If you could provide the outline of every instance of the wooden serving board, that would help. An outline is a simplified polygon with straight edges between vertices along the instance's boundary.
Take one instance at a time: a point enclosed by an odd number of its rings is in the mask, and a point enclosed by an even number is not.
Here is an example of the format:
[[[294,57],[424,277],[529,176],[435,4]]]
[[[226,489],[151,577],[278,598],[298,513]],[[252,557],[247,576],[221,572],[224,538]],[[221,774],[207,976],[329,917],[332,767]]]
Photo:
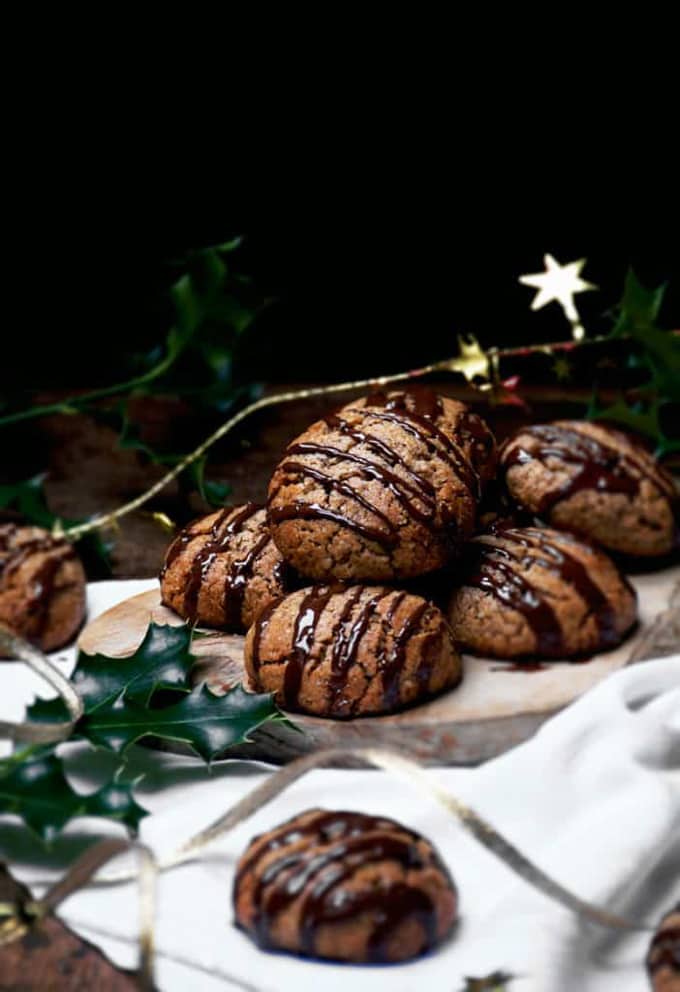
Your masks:
[[[676,566],[630,579],[638,591],[640,622],[637,630],[618,648],[580,663],[553,662],[538,670],[522,670],[504,662],[464,655],[464,677],[460,686],[429,702],[392,715],[340,721],[290,714],[304,735],[278,724],[266,725],[255,732],[253,742],[230,749],[229,756],[281,762],[319,748],[374,746],[405,748],[430,764],[473,764],[494,757],[530,737],[547,718],[582,695],[608,675],[630,663],[655,655],[647,646],[656,617],[669,607],[674,588],[680,580],[680,566]],[[92,621],[82,632],[78,646],[89,654],[100,653],[123,658],[137,650],[150,621],[177,625],[182,622],[176,614],[161,605],[159,590],[151,590],[122,602]],[[212,691],[223,692],[243,680],[243,636],[214,632],[195,641],[192,650],[199,659],[195,670],[196,680],[205,680]],[[171,749],[190,754],[179,743]]]

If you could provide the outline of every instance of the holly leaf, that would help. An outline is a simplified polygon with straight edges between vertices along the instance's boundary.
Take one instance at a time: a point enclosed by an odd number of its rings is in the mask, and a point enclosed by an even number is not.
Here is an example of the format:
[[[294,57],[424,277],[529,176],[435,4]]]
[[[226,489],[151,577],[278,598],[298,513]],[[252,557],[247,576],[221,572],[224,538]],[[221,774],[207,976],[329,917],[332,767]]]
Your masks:
[[[188,471],[195,486],[200,495],[210,506],[217,507],[223,507],[231,488],[229,484],[225,482],[214,480],[205,480],[206,456],[199,459],[191,465]]]
[[[45,499],[43,488],[46,474],[39,474],[31,478],[9,485],[0,485],[0,509],[12,508],[21,513],[28,523],[50,529],[58,518],[48,509]]]
[[[658,437],[661,430],[658,415],[658,404],[654,402],[645,407],[639,405],[635,407],[627,403],[622,395],[613,403],[606,406],[600,406],[596,396],[594,396],[587,413],[588,419],[595,420],[607,420],[614,421],[634,431],[654,439]]]
[[[112,658],[102,654],[89,655],[79,651],[76,667],[71,677],[74,687],[83,701],[85,714],[92,713],[120,697],[148,707],[156,690],[173,690],[183,693],[189,693],[188,676],[195,660],[190,651],[191,629],[185,624],[177,626],[161,625],[151,622],[140,645],[132,655],[124,658]]]
[[[627,336],[635,336],[645,332],[647,328],[654,326],[658,317],[667,287],[665,283],[653,288],[645,287],[638,279],[633,270],[629,269],[626,275],[622,297],[618,306],[618,316],[611,335],[616,337]]]
[[[13,509],[20,513],[26,523],[52,530],[57,523],[65,530],[87,521],[80,519],[60,518],[49,509],[44,492],[44,483],[47,475],[42,473],[13,484],[0,485],[0,509]],[[84,537],[76,544],[83,560],[92,559],[105,574],[110,574],[111,568],[110,557],[111,543],[105,540],[97,531]]]
[[[148,814],[135,800],[132,791],[134,783],[122,781],[118,774],[96,792],[84,795],[75,791],[67,780],[61,759],[52,751],[41,751],[18,763],[11,758],[0,761],[0,813],[10,813],[20,816],[29,827],[46,842],[52,841],[70,819],[80,816],[103,817],[121,822],[132,832],[136,832],[141,819]]]
[[[189,675],[195,660],[191,652],[192,631],[185,623],[179,626],[159,625],[152,622],[147,629],[143,641],[133,655],[126,658],[112,658],[102,654],[90,655],[80,652],[72,678],[74,687],[83,700],[84,714],[74,728],[73,737],[85,738],[95,745],[118,753],[143,738],[180,741],[189,745],[206,761],[211,761],[233,744],[248,740],[252,731],[269,719],[284,719],[270,695],[247,693],[239,686],[223,696],[216,696],[204,685],[191,688]],[[53,722],[68,719],[64,705],[59,698],[50,700],[37,699],[27,710],[27,718],[36,722]]]
[[[158,709],[149,709],[126,699],[123,692],[115,701],[99,707],[79,721],[80,732],[93,743],[119,753],[140,740],[148,737],[185,743],[208,763],[233,745],[248,740],[251,733],[264,722],[281,716],[270,695],[247,693],[239,686],[222,696],[214,695],[203,683],[177,702]]]

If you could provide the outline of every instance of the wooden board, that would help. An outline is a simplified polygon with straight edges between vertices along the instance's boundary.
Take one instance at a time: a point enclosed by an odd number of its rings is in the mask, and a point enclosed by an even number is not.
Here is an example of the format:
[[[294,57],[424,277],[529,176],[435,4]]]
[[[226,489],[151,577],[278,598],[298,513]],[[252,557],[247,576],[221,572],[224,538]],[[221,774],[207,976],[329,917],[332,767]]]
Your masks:
[[[275,723],[256,731],[253,743],[230,750],[229,755],[280,762],[321,747],[379,746],[407,748],[425,762],[436,764],[473,764],[497,755],[530,737],[549,716],[570,703],[611,673],[623,667],[641,653],[650,658],[654,650],[636,651],[648,639],[656,617],[669,606],[673,589],[680,580],[680,566],[632,578],[639,595],[640,625],[619,648],[579,663],[552,663],[537,671],[518,670],[501,661],[464,656],[464,678],[460,686],[426,703],[389,716],[336,721],[292,713],[292,718],[304,731],[304,736]],[[151,619],[158,623],[181,624],[180,617],[160,604],[159,590],[151,590],[122,602],[94,620],[83,630],[78,645],[89,654],[100,652],[117,658],[129,655],[137,648]],[[196,667],[196,679],[206,681],[213,691],[222,692],[243,680],[243,636],[215,632],[194,642],[193,651],[201,659]]]

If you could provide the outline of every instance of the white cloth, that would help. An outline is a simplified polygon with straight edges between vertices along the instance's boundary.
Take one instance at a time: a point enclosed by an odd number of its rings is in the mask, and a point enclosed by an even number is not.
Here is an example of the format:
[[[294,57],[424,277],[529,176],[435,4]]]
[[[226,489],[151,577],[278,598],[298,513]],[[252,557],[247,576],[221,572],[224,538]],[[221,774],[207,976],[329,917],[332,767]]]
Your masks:
[[[354,992],[458,992],[466,975],[479,976],[501,969],[515,974],[510,992],[640,992],[647,987],[642,965],[649,934],[622,935],[584,922],[534,890],[476,842],[442,810],[383,772],[321,770],[310,773],[244,824],[206,850],[201,861],[163,874],[160,884],[157,934],[159,987],[167,992],[255,989],[259,992],[343,992],[350,981]],[[432,769],[440,783],[474,808],[545,871],[581,897],[634,920],[655,921],[680,895],[680,655],[627,668],[607,679],[543,726],[533,739],[478,768]],[[421,832],[437,845],[457,882],[461,904],[461,925],[449,943],[423,959],[399,966],[352,967],[318,963],[260,951],[231,925],[231,891],[234,863],[251,836],[308,807],[316,805],[390,815]],[[141,836],[162,857],[237,801],[268,773],[263,765],[221,762],[210,771],[192,759],[134,749],[129,771],[146,774],[135,794],[152,815],[142,821]],[[122,965],[134,965],[137,912],[134,885],[79,891],[62,906],[61,917]],[[107,829],[99,820],[73,822],[52,852],[41,852],[5,819],[0,827],[0,853],[27,884],[52,868],[61,872],[90,837]],[[152,581],[91,584],[88,591],[90,618],[117,601],[153,586]],[[21,718],[21,703],[35,688],[34,676],[15,665],[16,675],[10,693],[2,682],[1,717]],[[79,745],[65,745],[77,771],[74,783],[92,789],[93,754]],[[64,670],[72,665],[72,653],[63,653]]]

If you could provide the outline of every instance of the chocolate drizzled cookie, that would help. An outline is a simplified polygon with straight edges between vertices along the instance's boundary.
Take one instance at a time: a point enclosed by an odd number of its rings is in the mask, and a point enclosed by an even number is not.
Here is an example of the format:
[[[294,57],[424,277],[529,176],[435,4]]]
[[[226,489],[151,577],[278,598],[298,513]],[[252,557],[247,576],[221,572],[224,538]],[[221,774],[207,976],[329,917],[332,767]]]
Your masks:
[[[69,642],[82,624],[85,613],[85,575],[82,565],[71,544],[62,539],[57,539],[44,529],[7,523],[0,526],[0,619],[18,635],[24,637],[45,651],[54,651]]]
[[[680,992],[680,902],[662,921],[659,928],[652,941],[647,957],[646,964],[654,992]]]
[[[421,700],[458,683],[463,672],[447,621],[439,609],[419,597],[384,587],[358,586],[350,587],[312,586],[272,602],[262,612],[247,635],[244,659],[251,685],[256,691],[273,692],[278,703],[287,709],[336,718],[389,712]]]
[[[461,586],[454,591],[449,605],[448,614],[456,641],[475,653],[506,659],[527,656],[563,658],[610,649],[618,644],[636,620],[636,595],[629,583],[605,554],[570,534],[546,528],[499,526],[495,532],[478,536],[468,545],[461,571]]]
[[[315,423],[289,446],[273,477],[269,489],[268,512],[273,538],[285,558],[303,575],[319,580],[386,580],[419,575],[443,566],[473,531],[477,503],[484,484],[495,469],[495,441],[483,421],[463,405],[422,388],[396,393],[376,392]]]
[[[624,433],[598,424],[570,421],[523,427],[502,446],[499,463],[510,496],[521,507],[539,515],[554,526],[574,531],[594,540],[606,548],[632,556],[651,557],[669,554],[677,538],[678,496],[672,479],[645,449]]]
[[[288,570],[269,533],[264,508],[253,503],[223,509],[194,521],[178,534],[168,549],[160,577],[162,602],[190,622],[233,631],[245,631],[263,607],[287,590]]]
[[[457,893],[449,873],[432,845],[418,834],[389,819],[357,813],[310,809],[253,840],[238,863],[233,892],[236,923],[263,949],[283,950],[311,957],[354,962],[395,962],[412,958],[434,947],[449,935],[457,914]]]

